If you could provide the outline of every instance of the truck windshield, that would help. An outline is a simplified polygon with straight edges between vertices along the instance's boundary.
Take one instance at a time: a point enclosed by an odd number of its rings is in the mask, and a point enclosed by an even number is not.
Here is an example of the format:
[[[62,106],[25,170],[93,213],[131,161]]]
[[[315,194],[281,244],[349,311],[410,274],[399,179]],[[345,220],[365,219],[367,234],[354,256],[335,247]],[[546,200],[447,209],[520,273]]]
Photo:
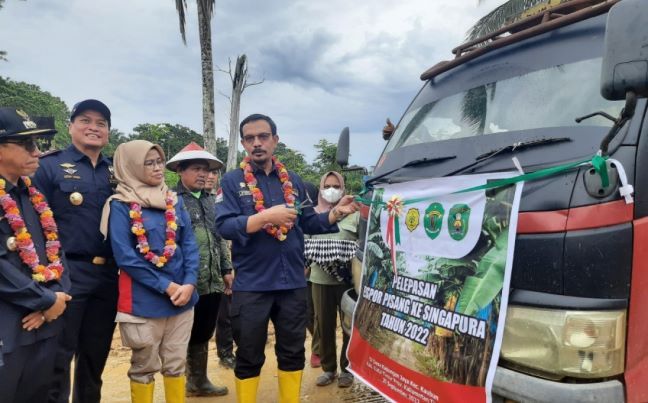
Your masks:
[[[616,117],[623,106],[623,102],[613,102],[605,100],[600,94],[599,89],[601,58],[595,58],[568,64],[564,64],[495,82],[485,84],[451,96],[426,103],[414,102],[415,106],[406,112],[386,148],[385,153],[397,148],[418,144],[511,131],[518,131],[541,128],[576,126],[575,118],[596,111],[605,111]],[[580,125],[599,126],[611,126],[612,122],[599,116],[588,120]],[[424,96],[424,90],[418,96]]]

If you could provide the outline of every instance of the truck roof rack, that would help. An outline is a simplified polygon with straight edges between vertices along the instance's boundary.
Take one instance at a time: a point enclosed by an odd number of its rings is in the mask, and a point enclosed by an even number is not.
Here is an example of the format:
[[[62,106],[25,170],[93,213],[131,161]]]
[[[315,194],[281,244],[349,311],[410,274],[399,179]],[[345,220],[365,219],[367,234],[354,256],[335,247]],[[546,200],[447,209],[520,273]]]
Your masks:
[[[583,20],[605,13],[615,4],[622,0],[575,0],[546,9],[542,12],[505,26],[491,33],[460,45],[451,51],[456,57],[452,60],[442,61],[425,71],[419,78],[424,81],[431,79],[446,71],[485,54],[513,43]]]

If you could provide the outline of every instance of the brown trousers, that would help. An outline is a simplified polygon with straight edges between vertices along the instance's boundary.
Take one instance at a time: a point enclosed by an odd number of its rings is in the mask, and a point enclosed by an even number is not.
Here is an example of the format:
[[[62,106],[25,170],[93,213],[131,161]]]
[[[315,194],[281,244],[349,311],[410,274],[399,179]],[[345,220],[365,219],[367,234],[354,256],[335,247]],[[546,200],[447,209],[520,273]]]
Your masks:
[[[161,372],[163,376],[174,377],[184,375],[188,345],[192,327],[194,311],[191,309],[178,315],[160,318],[145,318],[119,313],[117,319],[119,326],[123,345],[132,349],[131,366],[127,374],[132,381],[140,383],[153,383],[155,373]]]

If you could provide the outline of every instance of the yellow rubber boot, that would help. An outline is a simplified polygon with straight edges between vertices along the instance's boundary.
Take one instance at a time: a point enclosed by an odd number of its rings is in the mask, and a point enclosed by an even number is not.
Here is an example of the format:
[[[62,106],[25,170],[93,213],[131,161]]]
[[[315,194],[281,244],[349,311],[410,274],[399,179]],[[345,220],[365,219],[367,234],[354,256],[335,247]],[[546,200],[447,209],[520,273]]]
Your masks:
[[[279,396],[279,403],[299,403],[300,399],[300,390],[303,370],[293,371],[286,371],[278,370]]]
[[[155,384],[152,382],[147,384],[135,382],[131,380],[130,384],[131,392],[131,403],[153,403],[154,389]]]
[[[186,398],[185,397],[185,391],[186,377],[183,375],[175,377],[165,376],[164,378],[165,401],[168,403],[184,403]]]
[[[237,398],[237,403],[256,403],[257,390],[258,388],[260,377],[256,376],[251,378],[241,379],[235,377],[235,382]]]

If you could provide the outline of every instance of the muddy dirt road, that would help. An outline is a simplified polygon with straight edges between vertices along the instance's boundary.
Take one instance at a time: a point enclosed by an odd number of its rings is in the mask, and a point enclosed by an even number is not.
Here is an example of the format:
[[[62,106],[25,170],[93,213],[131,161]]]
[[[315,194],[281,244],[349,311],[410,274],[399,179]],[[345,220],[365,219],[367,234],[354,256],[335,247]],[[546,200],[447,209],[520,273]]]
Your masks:
[[[321,373],[321,368],[314,369],[307,365],[304,371],[301,392],[301,402],[385,402],[381,397],[364,386],[357,380],[351,388],[345,389],[338,388],[336,383],[325,387],[319,387],[315,385],[315,380]],[[110,355],[103,375],[102,402],[113,403],[125,403],[130,402],[130,395],[129,382],[126,374],[129,367],[130,353],[129,349],[122,347],[119,332],[116,330]],[[277,392],[276,361],[274,353],[274,337],[272,330],[265,350],[266,361],[262,371],[258,394],[258,403],[272,403],[277,402]],[[236,402],[233,371],[219,367],[213,339],[210,343],[210,355],[208,374],[212,382],[226,385],[229,389],[229,395],[222,397],[200,398],[188,398],[187,403],[218,402],[227,403]],[[164,402],[164,394],[162,380],[158,375],[156,381],[155,402]],[[310,358],[310,336],[306,343],[306,356]],[[341,346],[341,335],[337,344]]]

